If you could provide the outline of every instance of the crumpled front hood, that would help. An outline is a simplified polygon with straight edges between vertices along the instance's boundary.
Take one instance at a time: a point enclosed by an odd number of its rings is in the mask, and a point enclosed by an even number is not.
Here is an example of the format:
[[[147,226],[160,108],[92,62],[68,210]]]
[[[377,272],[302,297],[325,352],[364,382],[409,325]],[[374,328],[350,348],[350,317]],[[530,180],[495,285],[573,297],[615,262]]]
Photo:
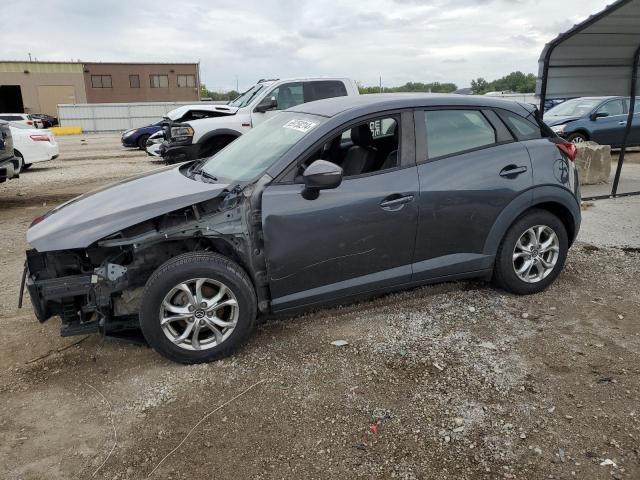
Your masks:
[[[548,126],[552,126],[559,125],[578,120],[579,118],[580,117],[568,116],[545,116],[544,121]]]
[[[43,220],[29,228],[27,232],[27,241],[34,248],[41,252],[47,251],[80,248],[85,248],[104,237],[157,216],[216,197],[227,188],[227,184],[214,184],[193,180],[184,176],[180,171],[180,166],[169,166],[104,187],[77,197],[55,208],[46,214]]]
[[[216,105],[211,108],[207,105],[207,108],[202,108],[202,110],[206,110],[214,116],[221,116],[234,115],[238,110],[238,108],[226,105]],[[165,117],[172,121],[176,121],[183,117],[189,110],[197,109],[190,105],[189,106],[179,107],[167,113]]]

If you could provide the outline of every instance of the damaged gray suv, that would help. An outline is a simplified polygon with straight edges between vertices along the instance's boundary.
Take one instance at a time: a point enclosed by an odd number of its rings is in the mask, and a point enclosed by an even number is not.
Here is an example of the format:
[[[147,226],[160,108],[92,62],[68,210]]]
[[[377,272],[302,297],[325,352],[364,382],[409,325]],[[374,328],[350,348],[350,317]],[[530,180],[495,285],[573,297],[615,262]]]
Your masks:
[[[181,363],[207,362],[232,354],[252,332],[258,316],[335,303],[424,284],[476,277],[494,281],[501,288],[520,295],[541,292],[557,278],[580,227],[579,184],[574,163],[576,147],[559,138],[540,121],[533,106],[481,97],[398,94],[341,97],[298,105],[262,123],[210,158],[157,170],[75,198],[34,220],[26,235],[29,243],[24,279],[37,317],[42,322],[55,315],[62,319],[62,336],[98,332],[111,335],[140,328],[149,344],[163,356]]]

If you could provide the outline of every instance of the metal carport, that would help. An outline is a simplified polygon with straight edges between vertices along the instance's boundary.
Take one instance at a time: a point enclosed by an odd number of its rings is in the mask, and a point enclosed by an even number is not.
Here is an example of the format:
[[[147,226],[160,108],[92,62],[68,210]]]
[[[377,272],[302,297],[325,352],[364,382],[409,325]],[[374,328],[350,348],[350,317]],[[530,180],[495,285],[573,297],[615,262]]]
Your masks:
[[[537,91],[540,97],[540,111],[544,112],[544,104],[546,99],[612,95],[630,96],[631,98],[623,144],[621,149],[610,195],[606,195],[601,198],[606,198],[624,195],[638,195],[640,191],[618,193],[618,187],[628,141],[631,130],[639,78],[638,74],[640,51],[640,0],[619,0],[557,37],[545,46],[540,57]]]

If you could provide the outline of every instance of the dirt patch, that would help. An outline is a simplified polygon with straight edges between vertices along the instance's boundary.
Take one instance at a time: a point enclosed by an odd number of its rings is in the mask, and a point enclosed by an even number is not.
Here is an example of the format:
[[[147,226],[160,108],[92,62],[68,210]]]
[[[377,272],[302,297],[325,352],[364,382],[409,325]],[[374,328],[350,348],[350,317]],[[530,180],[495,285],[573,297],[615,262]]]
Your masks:
[[[56,177],[23,176],[29,183],[0,191],[0,203],[10,199],[0,212],[4,241],[0,256],[1,279],[0,320],[4,332],[0,344],[0,477],[9,479],[88,478],[108,458],[94,479],[144,479],[203,417],[261,380],[266,380],[204,420],[150,478],[164,478],[248,478],[563,479],[640,478],[640,283],[640,254],[634,249],[594,248],[580,242],[572,248],[565,271],[546,293],[518,298],[479,282],[452,283],[419,288],[361,303],[265,322],[237,356],[214,364],[185,367],[167,362],[148,348],[90,337],[77,345],[62,349],[81,338],[59,338],[57,319],[39,325],[28,308],[18,311],[15,306],[24,252],[24,232],[32,217],[50,208],[15,204],[15,191],[38,192],[45,187],[55,195],[71,194],[157,166],[142,156],[137,164],[60,162],[45,173],[62,171],[64,184]],[[109,457],[114,441],[111,417],[116,427],[118,443]],[[348,342],[344,347],[330,344],[334,339]],[[85,175],[88,168],[94,173],[93,182]],[[616,465],[600,465],[608,459]]]

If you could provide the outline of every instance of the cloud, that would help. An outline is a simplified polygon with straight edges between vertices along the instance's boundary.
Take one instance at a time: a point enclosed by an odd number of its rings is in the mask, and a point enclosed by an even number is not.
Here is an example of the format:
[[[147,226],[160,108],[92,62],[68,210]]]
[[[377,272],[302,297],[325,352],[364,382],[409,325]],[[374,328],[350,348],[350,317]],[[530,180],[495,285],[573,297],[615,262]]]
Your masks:
[[[116,0],[101,3],[76,0],[53,2],[23,0],[3,5],[3,18],[12,20],[2,23],[2,56],[8,59],[27,59],[29,52],[40,60],[133,61],[201,61],[201,77],[210,89],[235,88],[236,74],[243,89],[263,77],[324,76],[346,76],[367,84],[377,84],[381,75],[385,85],[396,85],[411,81],[452,81],[462,88],[478,77],[493,79],[515,70],[537,73],[537,59],[545,43],[577,22],[605,7],[608,0],[565,0],[563,12],[585,12],[579,16],[561,17],[555,0],[432,0],[371,0],[365,2],[319,0],[313,1],[275,0],[198,0],[139,2]],[[549,11],[557,12],[550,21]]]

